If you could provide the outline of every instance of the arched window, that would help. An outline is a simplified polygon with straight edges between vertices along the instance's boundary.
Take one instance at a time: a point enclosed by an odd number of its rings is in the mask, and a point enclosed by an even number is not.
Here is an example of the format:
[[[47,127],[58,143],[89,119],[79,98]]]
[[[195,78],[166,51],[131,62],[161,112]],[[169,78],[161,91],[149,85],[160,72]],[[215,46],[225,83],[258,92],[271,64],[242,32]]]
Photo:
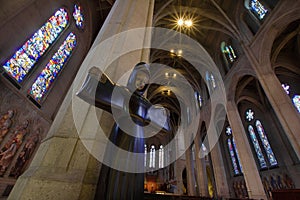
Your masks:
[[[233,136],[232,138],[232,142],[236,155],[239,165],[241,171],[243,174],[243,170],[239,155],[238,150],[237,151],[235,140]]]
[[[83,23],[84,21],[84,17],[82,11],[81,6],[80,6],[76,4],[75,3],[74,8],[73,17],[75,21],[77,27],[81,29],[83,29],[84,25]]]
[[[56,53],[55,53],[46,66],[38,76],[31,87],[29,91],[29,93],[34,99],[35,100],[40,103],[45,95],[49,90],[51,85],[54,81],[70,56],[72,52],[76,45],[76,38],[75,34],[71,32],[67,37]]]
[[[259,120],[256,120],[256,128],[259,135],[260,139],[262,143],[268,158],[269,162],[271,165],[272,166],[276,166],[278,164],[270,145],[264,130],[263,126]]]
[[[300,95],[296,94],[291,94],[290,89],[290,85],[289,85],[285,83],[283,83],[282,86],[283,88],[287,94],[288,95],[289,95],[294,105],[299,113],[300,113]],[[293,92],[291,93],[296,93],[294,92]]]
[[[206,162],[208,159],[208,155],[209,153],[204,143],[202,143],[201,146],[200,152],[200,156],[205,158]]]
[[[144,166],[147,167],[147,144],[145,144],[144,147]]]
[[[260,165],[260,168],[267,168],[267,164],[266,160],[268,160],[269,165],[271,166],[275,166],[279,165],[274,155],[273,151],[271,147],[264,129],[261,121],[259,120],[254,120],[255,116],[254,112],[250,109],[249,108],[246,112],[246,122],[247,120],[249,124],[248,127],[248,132],[254,148]],[[266,156],[266,159],[263,153],[262,149],[264,149],[264,152]],[[257,139],[257,135],[259,136],[259,140]],[[256,123],[252,125],[253,121],[254,122]],[[253,128],[256,127],[256,130]]]
[[[14,54],[3,66],[6,72],[19,83],[21,83],[25,77],[33,67],[39,59],[46,51],[53,42],[57,39],[60,34],[66,27],[69,19],[67,11],[62,8],[57,10],[54,15],[49,18],[47,22],[28,39]]]
[[[164,149],[162,145],[160,145],[159,152],[159,168],[163,168],[164,166]]]
[[[222,42],[221,45],[221,51],[226,62],[226,63],[230,64],[228,63],[233,63],[237,58],[237,56],[232,46],[227,44],[224,42]]]
[[[214,77],[212,73],[207,71],[206,74],[206,80],[209,90],[213,91],[216,87],[216,82]]]
[[[238,151],[237,151],[235,142],[232,134],[232,130],[230,126],[228,126],[227,128],[226,126],[227,143],[229,153],[233,169],[235,175],[241,174],[243,171],[242,172],[242,167],[239,156]]]
[[[259,0],[245,0],[245,7],[249,10],[260,20],[262,20],[266,15],[268,11],[264,6]]]
[[[151,145],[150,152],[150,156],[149,167],[151,168],[155,168],[155,146],[153,145]]]
[[[201,108],[202,106],[203,100],[200,94],[198,94],[200,93],[196,91],[195,93],[196,107],[197,110]]]
[[[249,125],[248,127],[248,131],[253,145],[261,168],[266,168],[267,166],[266,162],[261,149],[258,141],[256,137],[255,132],[252,125]]]

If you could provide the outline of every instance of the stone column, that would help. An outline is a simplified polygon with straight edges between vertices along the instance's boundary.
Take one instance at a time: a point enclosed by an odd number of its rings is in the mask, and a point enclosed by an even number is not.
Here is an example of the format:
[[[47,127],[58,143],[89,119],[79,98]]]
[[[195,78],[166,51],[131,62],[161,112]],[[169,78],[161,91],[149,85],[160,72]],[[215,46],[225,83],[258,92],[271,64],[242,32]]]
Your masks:
[[[267,97],[279,120],[281,125],[291,144],[299,160],[300,160],[300,136],[299,132],[300,128],[300,119],[299,115],[296,110],[292,104],[291,100],[282,88],[281,84],[274,72],[269,61],[268,63],[262,66],[257,60],[252,50],[247,46],[243,46],[245,51],[245,53],[253,67],[257,75],[259,81]]]
[[[199,192],[200,196],[207,197],[209,196],[208,189],[207,177],[206,170],[205,162],[204,157],[202,159],[200,156],[201,148],[200,143],[201,145],[199,134],[195,137],[195,160],[197,175],[197,179]]]
[[[230,194],[226,176],[226,173],[220,147],[219,144],[220,143],[216,143],[214,147],[212,149],[210,153],[213,166],[213,170],[215,181],[217,193],[218,197],[222,197],[229,198],[230,196]]]
[[[77,200],[94,199],[98,178],[100,171],[101,165],[85,148],[78,135],[84,134],[89,141],[93,144],[96,137],[97,129],[92,122],[95,117],[90,111],[96,108],[88,104],[80,104],[80,107],[72,107],[72,87],[66,96],[64,101],[47,135],[47,138],[43,140],[31,164],[26,172],[20,176],[11,193],[8,199],[14,200],[17,199],[54,199],[59,200],[72,199]],[[145,0],[141,1],[131,0],[117,0],[114,5],[96,39],[87,57],[78,72],[76,77],[83,82],[87,73],[87,63],[91,63],[95,60],[100,59],[103,63],[110,66],[106,72],[113,80],[118,78],[133,67],[142,60],[147,62],[148,54],[142,50],[144,45],[149,43],[150,39],[148,34],[144,33],[135,38],[135,46],[139,45],[140,49],[129,53],[119,58],[111,65],[110,60],[118,55],[129,46],[126,38],[113,38],[105,50],[95,55],[95,48],[103,41],[123,31],[129,30],[134,28],[145,27],[151,24],[152,15],[154,6],[154,0]],[[111,116],[104,112],[97,112],[101,126],[105,120],[105,127],[100,127],[110,131],[113,121]],[[80,124],[75,127],[74,119],[74,115],[80,119]],[[88,56],[92,54],[96,56]]]
[[[230,101],[227,104],[227,114],[229,122],[231,126],[237,149],[240,155],[240,158],[243,169],[245,182],[247,187],[249,198],[256,199],[268,199],[264,191],[263,185],[259,174],[254,156],[253,156],[251,148],[244,128],[236,105],[234,102]]]
[[[265,93],[269,100],[283,128],[285,133],[291,144],[299,160],[300,160],[300,136],[299,132],[300,128],[300,119],[299,114],[293,105],[291,100],[282,87],[280,82],[274,73],[270,73],[264,74],[259,77],[260,82],[263,88]]]
[[[186,150],[185,154],[186,158],[186,162],[187,178],[188,195],[195,196],[196,196],[195,185],[194,165],[193,162],[192,150],[191,146]]]
[[[174,163],[174,180],[176,180],[177,188],[177,190],[175,190],[175,194],[182,195],[184,191],[183,190],[184,185],[183,182],[182,175],[182,171],[184,168],[184,167],[181,163],[183,162],[181,162],[182,160],[181,159],[177,159]]]

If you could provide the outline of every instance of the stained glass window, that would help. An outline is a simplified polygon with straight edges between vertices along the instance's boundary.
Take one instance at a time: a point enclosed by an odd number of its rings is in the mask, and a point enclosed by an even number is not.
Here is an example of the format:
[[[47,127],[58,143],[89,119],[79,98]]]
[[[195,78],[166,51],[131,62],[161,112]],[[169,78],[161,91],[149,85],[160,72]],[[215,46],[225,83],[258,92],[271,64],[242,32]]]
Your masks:
[[[258,141],[256,136],[252,125],[249,125],[248,127],[248,131],[253,145],[261,168],[266,168],[267,166],[266,162],[264,158],[263,154]]]
[[[254,118],[254,112],[250,109],[249,108],[246,112],[246,118],[249,122],[253,120]]]
[[[200,94],[198,93],[200,92],[195,92],[195,97],[197,109],[198,107],[201,108],[202,106],[202,104],[203,100]]]
[[[233,62],[235,61],[237,57],[234,50],[231,45],[227,45],[223,47],[222,52],[224,53],[227,60],[232,63]]]
[[[232,131],[231,127],[227,126],[229,127],[226,127],[226,133],[229,137],[232,133]]]
[[[257,131],[258,133],[264,148],[268,158],[269,162],[271,165],[272,166],[276,166],[278,164],[273,152],[266,135],[262,125],[260,121],[258,120],[256,120],[256,125]]]
[[[74,17],[76,24],[77,27],[79,28],[83,28],[84,16],[83,17],[81,6],[75,4],[74,7],[73,17]]]
[[[291,93],[289,92],[290,86],[287,84],[282,84],[282,86],[286,93],[289,95]]]
[[[251,0],[250,3],[250,7],[252,11],[253,12],[257,15],[260,20],[262,20],[265,16],[268,11],[258,0]]]
[[[162,145],[160,145],[159,152],[159,168],[163,168],[164,166],[164,149]]]
[[[292,101],[298,112],[300,112],[300,95],[294,95],[292,99]],[[287,95],[292,96],[294,92],[295,91],[291,91],[293,93],[290,93],[290,88],[291,89],[290,85],[287,84],[287,83],[283,83],[281,84]]]
[[[150,149],[150,158],[149,167],[151,168],[155,168],[155,147],[153,144]]]
[[[57,38],[67,25],[68,23],[68,15],[66,9],[60,8],[62,9],[57,10],[54,15],[50,17],[46,23],[27,40],[23,46],[17,50],[13,56],[3,65],[3,67],[7,73],[20,83],[22,82],[24,78],[29,72],[33,67],[34,65],[45,52],[49,47]]]
[[[227,140],[227,144],[230,156],[230,157],[232,164],[235,176],[241,173],[242,172],[242,168],[240,160],[236,146],[232,133],[232,130],[230,126],[226,127],[226,133],[229,138]]]
[[[243,174],[243,169],[241,163],[238,151],[236,147],[236,144],[234,138],[232,138],[232,143],[236,154],[237,158],[240,168],[240,169]]]
[[[211,83],[213,88],[216,88],[216,84],[215,79],[212,73],[211,72],[210,77]]]
[[[30,91],[29,92],[32,97],[38,102],[40,102],[44,96],[48,91],[51,85],[61,70],[62,70],[63,66],[70,56],[72,52],[76,45],[76,38],[75,34],[71,32],[67,37],[56,53],[55,53],[46,66],[38,76],[31,87]]]
[[[209,84],[209,89],[212,90],[216,88],[216,83],[215,78],[213,74],[207,71],[206,74],[206,79],[208,86]]]
[[[236,175],[240,173],[239,169],[238,168],[237,162],[235,157],[234,148],[233,146],[230,138],[228,138],[227,141],[229,151],[231,160],[232,162],[233,167],[234,171],[234,175],[235,173]]]
[[[293,103],[297,109],[300,114],[300,95],[295,95],[292,100],[293,100]]]

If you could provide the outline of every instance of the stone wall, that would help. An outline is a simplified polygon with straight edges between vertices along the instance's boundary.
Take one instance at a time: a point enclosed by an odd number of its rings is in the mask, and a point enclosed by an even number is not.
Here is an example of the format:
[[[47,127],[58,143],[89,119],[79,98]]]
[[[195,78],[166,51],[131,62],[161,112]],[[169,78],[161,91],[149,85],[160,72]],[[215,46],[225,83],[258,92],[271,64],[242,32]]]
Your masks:
[[[37,108],[34,109],[32,105],[28,101],[21,98],[2,83],[0,85],[0,196],[7,196],[12,188],[18,177],[25,171],[32,159],[41,141],[45,136],[50,126],[51,122],[42,117]]]

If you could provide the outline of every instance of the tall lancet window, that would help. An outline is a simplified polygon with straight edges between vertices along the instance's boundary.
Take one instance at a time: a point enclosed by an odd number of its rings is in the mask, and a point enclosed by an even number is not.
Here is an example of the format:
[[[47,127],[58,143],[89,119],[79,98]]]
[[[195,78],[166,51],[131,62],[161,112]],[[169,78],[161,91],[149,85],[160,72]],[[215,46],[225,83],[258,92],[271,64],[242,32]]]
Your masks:
[[[196,90],[194,94],[195,96],[195,100],[197,112],[202,106],[203,102],[203,100],[199,92],[197,91]]]
[[[150,152],[149,167],[151,168],[155,168],[155,146],[153,145],[151,145]]]
[[[264,130],[263,126],[259,120],[256,120],[255,125],[256,123],[256,128],[265,151],[267,155],[267,157],[271,166],[276,166],[278,164],[271,147],[267,137]]]
[[[269,166],[277,166],[278,164],[268,139],[262,123],[261,121],[255,118],[255,112],[250,109],[249,108],[246,112],[246,120],[248,123],[248,132],[258,159],[260,166],[261,169],[266,168]]]
[[[46,51],[49,47],[58,37],[63,30],[64,30],[68,23],[69,18],[66,9],[61,8],[55,12],[54,15],[49,18],[47,22],[28,39],[14,54],[3,66],[3,67],[8,74],[19,83],[21,83],[39,59]]]
[[[145,144],[144,147],[144,166],[147,167],[147,144]]]
[[[227,128],[226,126],[227,143],[227,145],[231,161],[233,169],[235,175],[238,175],[242,173],[242,166],[240,160],[239,154],[238,153],[238,149],[237,151],[236,146],[234,138],[232,134],[232,130],[230,126],[228,126]]]
[[[160,145],[159,152],[159,168],[163,168],[164,166],[164,150],[163,145]]]
[[[214,75],[210,72],[207,71],[206,74],[205,79],[206,77],[206,82],[210,91],[212,91],[216,88],[217,84],[216,86],[216,81]]]
[[[248,130],[250,137],[250,138],[254,147],[256,154],[257,157],[260,165],[260,168],[266,168],[267,166],[266,162],[261,149],[255,133],[254,129],[252,125],[250,125],[248,126]]]
[[[71,32],[67,37],[56,53],[55,53],[46,66],[41,72],[36,79],[30,89],[29,93],[36,101],[40,103],[45,95],[49,90],[51,85],[54,81],[62,69],[64,65],[67,61],[76,45],[76,38],[75,34]]]

